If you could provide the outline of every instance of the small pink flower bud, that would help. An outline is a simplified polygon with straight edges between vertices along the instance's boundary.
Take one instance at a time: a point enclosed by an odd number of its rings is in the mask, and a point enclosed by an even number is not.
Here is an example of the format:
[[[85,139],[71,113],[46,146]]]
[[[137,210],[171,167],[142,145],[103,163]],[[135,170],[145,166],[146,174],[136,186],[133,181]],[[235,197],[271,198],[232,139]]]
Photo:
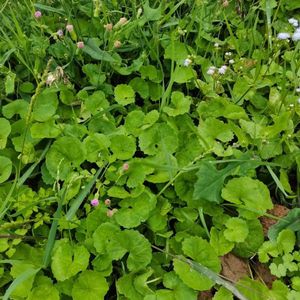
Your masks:
[[[95,207],[99,205],[99,200],[98,199],[94,199],[92,200],[91,200],[90,204]]]
[[[104,25],[105,30],[110,32],[110,30],[111,32],[113,28],[113,24],[111,23],[107,23],[109,24]]]
[[[73,25],[69,24],[66,25],[66,29],[68,32],[72,32],[74,30]]]
[[[81,42],[77,42],[77,48],[81,49],[84,48],[84,42],[80,41]]]
[[[104,203],[106,206],[110,206],[111,202],[111,200],[110,199],[106,199],[104,202]]]
[[[122,167],[123,170],[126,171],[129,169],[129,164],[128,163],[124,163]]]
[[[41,11],[35,11],[34,16],[37,20],[38,19],[42,17],[42,15]]]
[[[117,209],[113,208],[115,209],[109,210],[107,211],[107,215],[108,217],[112,217],[117,211]]]
[[[114,47],[116,48],[120,48],[122,44],[119,40],[116,40],[114,43]]]
[[[121,17],[118,22],[120,25],[125,25],[128,21],[126,17]]]

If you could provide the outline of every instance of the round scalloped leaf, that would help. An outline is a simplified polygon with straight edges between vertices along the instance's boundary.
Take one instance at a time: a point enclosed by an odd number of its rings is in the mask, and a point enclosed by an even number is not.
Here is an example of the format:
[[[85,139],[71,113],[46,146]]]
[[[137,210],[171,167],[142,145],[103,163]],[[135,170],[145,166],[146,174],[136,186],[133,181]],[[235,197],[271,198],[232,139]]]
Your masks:
[[[51,268],[54,276],[58,281],[63,281],[75,275],[81,271],[85,271],[89,263],[89,259],[90,255],[87,249],[82,245],[73,245],[66,239],[56,241],[54,252],[52,258]]]
[[[158,153],[174,153],[178,145],[178,137],[176,131],[167,124],[165,123],[156,123],[151,127],[142,132],[139,137],[139,145],[142,151],[146,154],[150,155],[154,155]]]
[[[12,163],[10,159],[4,156],[0,156],[0,183],[2,183],[6,181],[10,176],[12,171]]]
[[[72,172],[74,167],[78,167],[85,159],[86,155],[85,149],[83,145],[77,138],[65,136],[60,138],[55,141],[48,152],[46,156],[46,165],[51,175],[55,178],[57,177],[62,180],[66,179],[68,175]]]
[[[113,153],[117,159],[123,160],[127,160],[133,157],[134,154],[136,150],[136,143],[135,138],[131,136],[121,135],[115,135],[110,138],[111,143],[110,148]]]
[[[60,299],[59,292],[54,285],[53,285],[49,283],[45,284],[40,284],[32,289],[27,299],[28,300],[34,300],[38,299],[49,300],[58,300]]]
[[[120,84],[115,87],[114,94],[116,102],[117,102],[122,105],[125,106],[131,103],[134,103],[135,101],[135,93],[132,87],[126,84]]]
[[[249,230],[246,221],[236,217],[235,217],[228,219],[225,224],[226,228],[224,231],[224,235],[227,240],[233,242],[237,242],[239,243],[244,242],[249,232]]]
[[[232,178],[222,190],[222,198],[232,203],[239,205],[242,216],[250,219],[258,216],[262,216],[267,210],[273,207],[269,191],[266,185],[260,181],[249,177]],[[245,207],[245,209],[242,208]]]
[[[11,131],[11,126],[9,121],[8,120],[4,118],[0,118],[0,149],[4,149],[6,147],[7,139]]]
[[[105,296],[109,289],[109,287],[105,279],[99,272],[95,271],[88,270],[83,272],[82,272],[74,283],[72,291],[72,298],[75,300],[103,300]]]
[[[171,98],[171,106],[168,106],[164,107],[163,111],[167,113],[168,115],[173,117],[175,116],[184,114],[189,112],[191,102],[188,96],[187,98],[182,92],[176,91],[172,93]]]
[[[109,103],[107,99],[106,98],[105,93],[101,91],[96,91],[85,100],[85,105],[87,110],[93,114],[95,114],[102,110],[103,110],[109,107]]]
[[[109,156],[109,153],[108,148],[110,145],[110,141],[108,137],[106,135],[98,133],[91,133],[90,135],[85,138],[84,143],[86,150],[87,153],[86,158],[89,162],[95,162],[101,160],[108,160]]]
[[[36,100],[33,109],[32,116],[33,114],[33,119],[40,122],[44,122],[50,119],[55,113],[57,109],[58,105],[58,100],[56,92],[49,92],[45,90],[35,98],[37,99]]]
[[[12,102],[4,106],[3,106],[2,110],[3,116],[9,119],[11,119],[14,115],[18,114],[23,119],[26,117],[29,105],[30,104],[26,101],[22,99],[18,99],[20,100],[15,100]]]
[[[54,120],[50,120],[43,123],[35,123],[31,125],[30,131],[32,138],[42,139],[45,138],[55,138],[61,133],[61,129],[60,128],[57,124],[56,125]]]

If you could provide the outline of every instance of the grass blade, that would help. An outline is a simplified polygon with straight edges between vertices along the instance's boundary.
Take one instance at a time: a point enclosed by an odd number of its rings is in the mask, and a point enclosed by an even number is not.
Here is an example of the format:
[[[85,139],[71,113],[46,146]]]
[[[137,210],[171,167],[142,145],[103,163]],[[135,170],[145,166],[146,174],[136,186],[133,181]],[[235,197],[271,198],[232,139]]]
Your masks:
[[[100,174],[102,169],[99,169],[96,173],[93,178],[85,187],[77,197],[68,211],[66,215],[66,219],[70,221],[75,215],[78,209],[82,203],[83,201],[89,193],[91,189],[95,183]]]

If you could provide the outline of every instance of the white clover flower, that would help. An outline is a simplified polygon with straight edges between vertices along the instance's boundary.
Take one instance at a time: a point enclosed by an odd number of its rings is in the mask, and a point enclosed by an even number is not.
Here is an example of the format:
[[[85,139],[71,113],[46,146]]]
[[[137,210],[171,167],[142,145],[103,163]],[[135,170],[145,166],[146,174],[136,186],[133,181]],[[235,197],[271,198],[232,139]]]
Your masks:
[[[282,33],[278,33],[277,38],[280,40],[285,40],[290,38],[290,34],[285,32],[280,32]]]
[[[215,48],[218,48],[219,47],[219,43],[216,42],[214,45]]]
[[[232,52],[225,52],[225,56],[231,56],[232,54]]]
[[[300,93],[300,87],[299,87],[294,90],[298,93]],[[299,99],[300,99],[300,98],[299,97]]]
[[[186,58],[183,63],[184,66],[187,67],[192,63],[192,60],[188,58]]]
[[[229,64],[234,64],[234,60],[232,59],[230,59],[229,62]]]
[[[215,73],[216,69],[216,67],[212,66],[208,68],[207,73],[209,75],[213,75]]]
[[[295,41],[296,41],[300,40],[300,30],[296,30],[292,36],[292,40]]]
[[[224,65],[218,69],[218,73],[222,75],[224,75],[225,74],[228,67],[225,65]]]
[[[291,19],[288,19],[288,21],[292,26],[297,27],[298,27],[299,24],[297,19],[293,18],[289,18]]]

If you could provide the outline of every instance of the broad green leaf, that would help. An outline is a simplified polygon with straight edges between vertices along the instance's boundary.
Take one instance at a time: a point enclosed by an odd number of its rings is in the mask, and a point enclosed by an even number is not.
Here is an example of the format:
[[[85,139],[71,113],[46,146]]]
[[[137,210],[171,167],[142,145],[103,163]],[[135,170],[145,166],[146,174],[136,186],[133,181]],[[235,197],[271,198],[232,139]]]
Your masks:
[[[233,103],[228,99],[224,98],[215,98],[208,101],[203,101],[198,105],[197,110],[198,113],[201,118],[215,117],[215,118],[223,116],[224,117],[228,119],[236,120],[243,119],[248,119],[247,115],[243,108]]]
[[[73,90],[67,89],[68,88],[63,88],[60,90],[59,97],[61,101],[61,102],[67,105],[71,105],[77,100],[75,95],[74,94]]]
[[[185,44],[178,41],[170,41],[170,42],[165,50],[164,58],[178,61],[182,61],[187,58],[189,54],[187,50],[187,48]]]
[[[4,149],[6,147],[7,139],[11,131],[11,126],[9,121],[8,120],[4,118],[0,118],[0,149]]]
[[[226,228],[224,231],[224,235],[227,240],[233,242],[237,242],[239,243],[244,242],[249,232],[248,227],[246,221],[243,220],[239,218],[234,217],[229,219],[228,219],[225,224]]]
[[[88,76],[89,81],[93,86],[97,87],[105,82],[106,78],[105,72],[104,74],[101,69],[101,65],[91,64],[87,64],[82,67],[82,71]]]
[[[115,218],[118,224],[126,228],[132,228],[137,226],[146,221],[149,216],[151,212],[155,207],[156,203],[156,199],[154,195],[149,192],[145,192],[136,198],[131,198],[125,199],[119,202],[120,208],[115,215]]]
[[[177,67],[174,72],[173,77],[174,75],[174,82],[181,84],[185,83],[197,78],[197,73],[192,69],[194,68],[188,67]]]
[[[28,300],[36,300],[40,299],[47,300],[60,300],[59,292],[54,285],[50,284],[40,284],[32,289],[27,299]]]
[[[0,156],[0,183],[2,183],[6,181],[10,176],[12,171],[12,161],[8,158],[4,156]]]
[[[67,239],[64,239],[57,241],[54,250],[52,258],[51,268],[55,278],[59,281],[63,281],[75,275],[81,271],[85,271],[89,263],[89,259],[90,255],[86,248],[81,245],[72,245]]]
[[[147,78],[151,81],[156,83],[160,83],[162,79],[162,75],[161,71],[158,70],[155,66],[151,65],[146,65],[148,66],[142,66],[139,71],[140,71],[141,75],[141,76],[143,79],[147,79]]]
[[[149,6],[149,1],[147,0],[146,1],[143,5],[143,8],[145,16],[147,21],[158,21],[162,16],[162,9],[160,4],[159,7],[154,9]]]
[[[108,108],[109,107],[109,103],[103,91],[97,91],[92,94],[93,95],[88,96],[85,102],[86,109],[93,114],[95,114]]]
[[[5,78],[5,84],[4,82],[5,87],[5,91],[6,95],[8,95],[14,93],[15,88],[15,84],[16,74],[10,71],[9,71]]]
[[[29,104],[27,101],[23,100],[14,100],[14,101],[4,106],[3,106],[2,110],[3,116],[9,119],[11,119],[14,115],[19,114],[22,119],[26,118],[27,112],[28,112]]]
[[[249,177],[232,178],[222,190],[222,197],[226,200],[239,206],[243,216],[251,218],[263,215],[267,210],[272,208],[273,206],[270,196],[270,193],[266,185],[260,181]]]
[[[114,90],[115,101],[124,106],[125,106],[131,103],[134,103],[135,101],[135,93],[132,87],[128,85],[124,84],[120,84],[116,86]]]
[[[225,237],[223,232],[214,227],[212,227],[210,231],[210,245],[214,248],[217,253],[218,256],[222,256],[228,253],[233,249],[234,245],[234,243],[227,240]]]
[[[175,130],[165,123],[156,123],[151,127],[142,132],[139,137],[139,145],[142,151],[146,154],[150,155],[154,155],[161,152],[164,153],[175,153],[178,143],[178,139]]]
[[[119,135],[115,135],[110,138],[110,142],[111,142],[110,148],[116,158],[122,160],[127,160],[133,157],[134,154],[136,150],[136,144],[135,139],[133,136]]]
[[[58,139],[53,143],[48,152],[46,156],[46,165],[51,175],[55,178],[58,176],[61,179],[66,179],[67,177],[72,171],[74,167],[78,167],[84,161],[86,154],[85,148],[81,142],[77,138],[73,137],[69,137],[65,136]]]
[[[61,133],[61,129],[60,128],[57,124],[56,125],[54,120],[50,119],[51,120],[41,123],[33,123],[30,129],[30,131],[32,138],[38,139],[49,138],[56,138]]]
[[[86,159],[91,162],[104,161],[108,161],[109,155],[108,147],[110,146],[110,141],[108,137],[106,135],[98,133],[90,133],[85,139],[83,143],[84,143],[86,150]]]
[[[90,270],[86,270],[79,275],[77,279],[74,283],[72,291],[72,296],[74,300],[83,300],[81,299],[90,300],[104,300],[104,298],[109,289],[109,287],[104,277],[97,272],[95,271]]]
[[[212,300],[233,300],[233,297],[232,293],[225,288],[223,287],[221,287],[215,294]]]
[[[287,216],[283,217],[275,224],[269,228],[268,234],[268,238],[272,241],[276,241],[277,238],[280,232],[285,229],[289,229],[297,233],[300,229],[300,208],[292,208],[294,209],[290,210]]]
[[[44,122],[49,120],[55,113],[57,109],[58,105],[58,100],[56,92],[49,92],[45,90],[37,96],[35,102],[32,115],[33,115],[33,119],[40,122]]]
[[[277,239],[277,243],[279,250],[285,253],[289,253],[292,252],[295,246],[296,241],[296,237],[294,232],[292,230],[288,229],[283,229],[278,235]]]
[[[139,77],[136,77],[130,81],[129,84],[134,90],[136,92],[144,99],[148,98],[149,96],[149,87],[146,81],[143,79]]]
[[[163,109],[163,111],[167,113],[168,115],[173,117],[179,115],[189,112],[191,101],[189,97],[187,97],[181,92],[175,91],[177,92],[173,92],[171,96],[171,106],[165,106]]]

